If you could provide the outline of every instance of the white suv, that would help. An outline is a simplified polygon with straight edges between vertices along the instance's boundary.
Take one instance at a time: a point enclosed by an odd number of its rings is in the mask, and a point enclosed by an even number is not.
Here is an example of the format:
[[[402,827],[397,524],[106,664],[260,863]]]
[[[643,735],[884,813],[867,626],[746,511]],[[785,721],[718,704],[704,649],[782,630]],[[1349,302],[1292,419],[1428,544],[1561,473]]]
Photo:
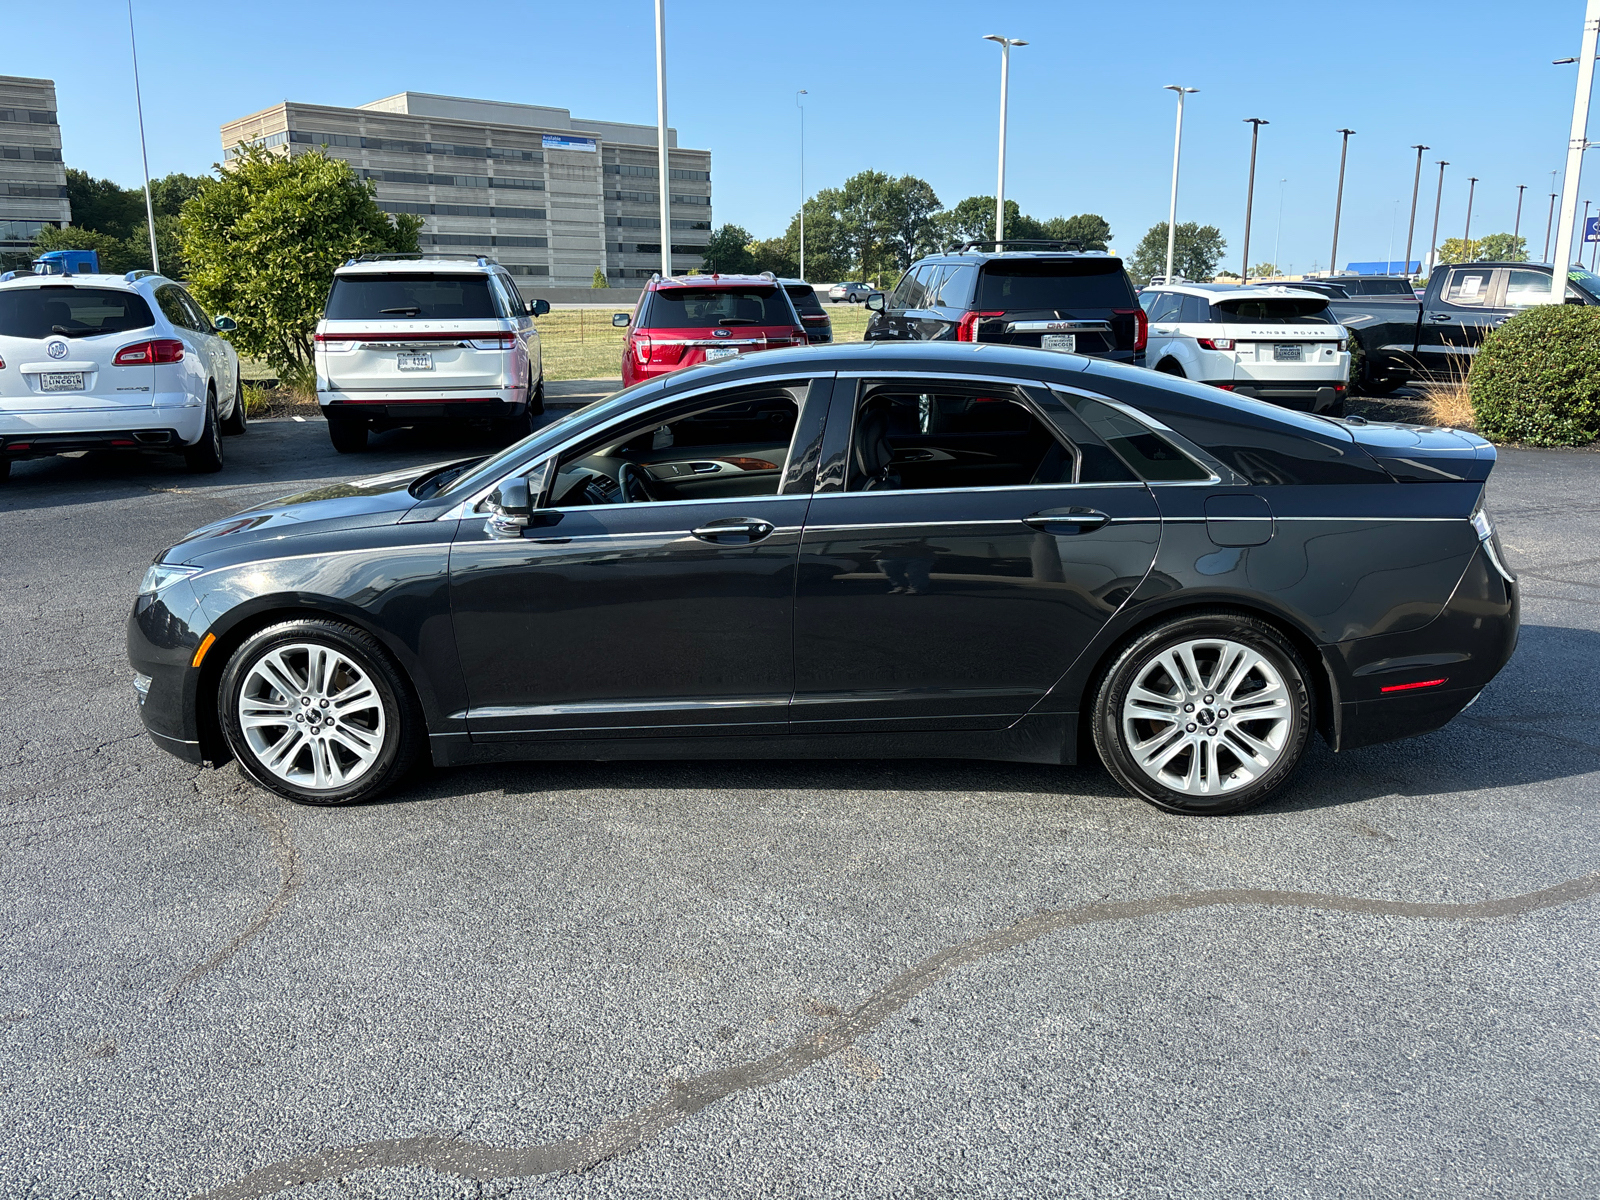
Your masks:
[[[1327,296],[1290,286],[1270,286],[1177,283],[1147,287],[1138,298],[1150,321],[1145,363],[1154,369],[1295,409],[1336,416],[1344,414],[1350,367],[1347,333],[1329,311]]]
[[[549,312],[547,300],[524,301],[510,274],[485,258],[455,259],[383,254],[352,260],[336,271],[322,320],[317,325],[314,344],[317,394],[335,449],[348,454],[365,448],[369,430],[434,422],[490,421],[498,434],[513,441],[530,433],[545,405],[539,336],[531,318]]]
[[[160,449],[183,452],[190,471],[211,472],[223,466],[221,434],[244,433],[247,423],[236,352],[218,333],[235,327],[228,317],[213,322],[180,284],[143,270],[125,275],[22,276],[0,283],[0,479],[9,474],[10,461],[88,449]]]

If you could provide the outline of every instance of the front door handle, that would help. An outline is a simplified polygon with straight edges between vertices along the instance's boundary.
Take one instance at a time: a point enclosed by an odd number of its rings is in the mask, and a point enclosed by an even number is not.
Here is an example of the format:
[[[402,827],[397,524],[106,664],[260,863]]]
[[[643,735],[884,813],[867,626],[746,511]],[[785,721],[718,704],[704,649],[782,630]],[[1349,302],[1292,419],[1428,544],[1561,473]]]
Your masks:
[[[1428,320],[1435,322],[1447,322],[1452,319],[1450,314],[1440,313],[1430,313]]]
[[[725,545],[751,544],[763,540],[774,532],[774,525],[770,522],[756,518],[725,518],[691,530],[693,537],[716,544]]]
[[[1089,532],[1105,525],[1111,520],[1105,512],[1083,507],[1067,507],[1056,509],[1044,510],[1023,518],[1024,523],[1045,531],[1069,534]]]

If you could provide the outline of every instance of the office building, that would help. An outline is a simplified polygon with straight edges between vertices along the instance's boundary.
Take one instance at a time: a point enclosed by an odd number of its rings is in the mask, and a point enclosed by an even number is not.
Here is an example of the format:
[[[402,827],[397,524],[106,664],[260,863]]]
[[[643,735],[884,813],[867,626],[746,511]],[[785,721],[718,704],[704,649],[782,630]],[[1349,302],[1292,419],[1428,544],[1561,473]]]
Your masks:
[[[566,109],[406,92],[352,109],[286,102],[222,126],[225,163],[249,143],[292,154],[323,148],[375,183],[377,201],[386,211],[422,217],[422,250],[485,255],[501,263],[526,286],[589,287],[599,267],[613,286],[634,286],[660,269],[659,180],[655,126],[574,119]],[[701,267],[711,228],[710,151],[678,149],[675,130],[668,129],[673,265],[675,272]]]
[[[32,255],[32,241],[42,227],[68,225],[71,215],[67,192],[54,82],[47,79],[0,76],[0,254],[8,258]]]

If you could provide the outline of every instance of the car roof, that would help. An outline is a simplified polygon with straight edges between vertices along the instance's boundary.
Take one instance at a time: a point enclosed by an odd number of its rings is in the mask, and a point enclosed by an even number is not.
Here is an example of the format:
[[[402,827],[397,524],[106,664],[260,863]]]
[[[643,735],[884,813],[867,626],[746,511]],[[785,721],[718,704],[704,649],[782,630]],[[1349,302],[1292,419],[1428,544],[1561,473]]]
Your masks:
[[[659,290],[663,288],[677,286],[703,288],[711,287],[768,286],[780,285],[791,281],[780,280],[770,274],[726,274],[715,273],[708,275],[693,275],[653,278],[648,285],[649,290]]]
[[[336,275],[390,274],[395,272],[416,273],[432,272],[458,274],[491,273],[500,265],[482,257],[434,258],[384,257],[382,258],[350,260],[335,270]]]
[[[928,262],[941,263],[967,263],[1000,260],[1034,260],[1089,259],[1121,261],[1120,257],[1104,251],[1072,251],[1050,250],[1026,251],[958,251],[952,250],[924,256],[912,265]]]
[[[1322,293],[1289,285],[1244,285],[1185,283],[1175,283],[1170,285],[1155,285],[1166,291],[1199,296],[1214,304],[1226,299],[1242,296],[1257,296],[1327,299]]]
[[[175,282],[164,277],[146,272],[131,280],[126,275],[105,273],[97,274],[43,275],[26,274],[0,283],[0,288],[35,287],[59,287],[83,285],[109,289],[134,291],[164,283]]]

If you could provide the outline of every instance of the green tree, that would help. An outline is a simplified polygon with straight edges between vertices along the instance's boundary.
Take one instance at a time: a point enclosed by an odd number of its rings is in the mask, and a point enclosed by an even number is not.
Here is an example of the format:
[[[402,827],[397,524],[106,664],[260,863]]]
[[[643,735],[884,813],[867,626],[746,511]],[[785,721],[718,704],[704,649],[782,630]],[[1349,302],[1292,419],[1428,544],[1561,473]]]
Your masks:
[[[73,225],[78,228],[97,232],[121,239],[129,239],[135,226],[146,219],[142,188],[138,190],[125,188],[111,180],[94,178],[79,169],[66,168],[68,198],[71,208]]]
[[[1439,249],[1437,261],[1445,263],[1467,263],[1485,261],[1503,261],[1520,262],[1527,261],[1526,239],[1505,233],[1497,233],[1464,242],[1458,238],[1447,239]]]
[[[770,272],[777,276],[786,278],[799,276],[797,253],[798,240],[787,235],[751,242],[745,249],[749,265],[738,269],[751,273]],[[810,248],[808,239],[808,260],[810,257]]]
[[[158,250],[159,246],[159,218],[164,215],[176,217],[180,215],[184,203],[196,196],[204,186],[214,181],[213,177],[173,173],[164,177],[151,180],[151,205],[158,219]],[[131,189],[139,205],[142,219],[143,213],[143,202],[142,189]]]
[[[1042,236],[1047,238],[1078,241],[1083,250],[1107,251],[1113,234],[1110,225],[1103,217],[1088,213],[1067,217],[1052,217],[1041,223]]]
[[[904,271],[918,258],[940,248],[937,243],[935,215],[941,208],[939,199],[926,181],[909,174],[889,182],[886,189],[887,227],[886,249],[897,270]]]
[[[1175,226],[1173,274],[1189,281],[1204,281],[1213,279],[1227,243],[1215,226],[1201,226],[1194,222],[1184,222]],[[1129,264],[1130,273],[1142,284],[1165,272],[1168,225],[1162,222],[1151,227],[1140,241]]]
[[[594,272],[591,284],[591,288],[596,289],[608,289],[610,286],[603,267],[597,267]]]
[[[864,281],[871,275],[892,267],[896,257],[891,243],[895,235],[895,181],[882,172],[867,170],[850,177],[837,193],[836,213],[842,245],[849,247],[853,271]]]
[[[1276,264],[1268,262],[1262,262],[1250,267],[1250,279],[1275,278],[1281,274],[1280,268]]]
[[[703,255],[706,269],[712,272],[728,274],[750,273],[756,270],[754,257],[748,247],[753,239],[749,231],[735,224],[723,224],[712,235]]]
[[[304,374],[312,360],[312,336],[336,268],[350,257],[370,252],[415,252],[420,219],[408,215],[390,216],[376,205],[373,183],[360,180],[348,164],[317,151],[289,158],[249,147],[219,180],[208,184],[184,205],[181,221],[182,246],[196,298],[211,311],[230,314],[239,325],[229,338],[245,354],[264,359],[282,374]]]

